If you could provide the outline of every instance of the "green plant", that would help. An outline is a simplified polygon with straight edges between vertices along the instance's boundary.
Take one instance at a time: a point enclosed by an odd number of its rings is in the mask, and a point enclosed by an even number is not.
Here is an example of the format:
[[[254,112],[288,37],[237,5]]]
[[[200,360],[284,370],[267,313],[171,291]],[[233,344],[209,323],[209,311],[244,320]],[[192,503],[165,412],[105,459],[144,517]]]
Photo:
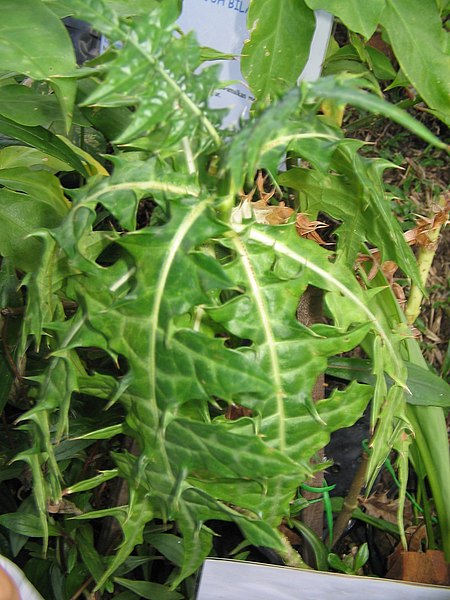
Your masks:
[[[444,451],[438,464],[431,464],[444,441],[429,449],[430,429],[442,431],[448,398],[408,396],[413,387],[407,363],[415,363],[436,387],[412,340],[382,275],[369,281],[363,270],[355,277],[354,262],[370,243],[421,287],[415,260],[384,197],[381,176],[387,162],[361,156],[359,141],[345,138],[337,123],[320,112],[325,103],[348,104],[388,116],[442,150],[446,146],[406,113],[363,90],[367,81],[342,76],[292,88],[303,65],[285,73],[282,64],[270,71],[256,58],[266,30],[255,27],[245,66],[247,77],[264,78],[253,117],[236,132],[221,131],[222,112],[208,109],[208,97],[218,84],[215,66],[196,71],[203,59],[193,35],[174,35],[179,1],[130,2],[23,0],[24,11],[35,16],[34,32],[15,52],[2,54],[4,88],[15,100],[15,113],[0,114],[0,130],[8,137],[0,154],[1,280],[4,355],[11,365],[26,355],[28,364],[7,370],[1,398],[19,427],[11,430],[12,444],[4,448],[3,479],[11,482],[20,476],[32,490],[19,507],[9,487],[8,508],[0,518],[0,525],[9,533],[9,553],[16,555],[25,545],[31,559],[26,570],[34,582],[39,568],[48,575],[37,581],[49,597],[71,598],[92,587],[121,597],[178,598],[192,595],[192,576],[212,549],[214,520],[235,522],[248,544],[275,549],[289,565],[307,566],[279,530],[301,485],[326,465],[312,466],[310,460],[327,442],[332,431],[355,423],[372,398],[373,439],[368,474],[370,484],[392,448],[398,450],[401,491],[405,493],[408,451],[414,431],[418,441],[411,452],[426,495],[425,477],[429,478],[446,552],[448,465]],[[298,208],[313,217],[320,211],[339,221],[337,249],[322,248],[297,234],[293,218],[278,226],[256,223],[247,197],[258,169],[264,169],[277,184],[299,190]],[[370,383],[356,381],[314,404],[311,391],[333,357],[359,346],[366,350],[374,378]],[[113,42],[122,42],[93,63],[76,70],[70,42],[57,17],[71,13],[88,21]],[[296,320],[298,302],[309,285],[323,290],[327,324],[303,325]],[[24,21],[10,0],[1,23],[7,41]],[[54,31],[59,61],[55,64],[40,45]],[[286,153],[308,162],[279,175],[278,169]],[[52,568],[47,568],[32,537],[42,538]],[[75,187],[65,188],[55,173],[72,173]],[[169,565],[161,577],[151,566],[163,556]],[[226,418],[230,404],[246,408],[237,419]],[[13,375],[19,375],[20,398],[10,396]],[[135,217],[144,206],[152,214],[143,222]],[[248,16],[263,20],[255,1]],[[34,80],[24,94],[23,76]],[[287,18],[283,8],[273,19]],[[282,208],[275,202],[265,213]]]
[[[342,559],[335,554],[331,552],[328,558],[330,564],[336,571],[348,574],[354,574],[352,575],[360,574],[361,569],[366,563],[368,559],[368,548],[366,542],[357,549],[356,554],[350,554]]]
[[[336,51],[339,59],[346,58],[347,64],[337,67],[341,70],[349,70],[367,76],[369,81],[375,88],[379,89],[378,81],[392,81],[391,87],[411,85],[430,111],[448,125],[448,99],[450,90],[448,80],[445,76],[450,64],[450,60],[446,49],[448,33],[442,25],[449,13],[448,2],[429,0],[423,3],[416,0],[409,0],[399,3],[394,0],[377,0],[369,6],[361,7],[359,3],[340,0],[304,0],[310,8],[327,10],[340,19],[350,32],[348,45]],[[385,51],[388,47],[399,66],[396,72]],[[416,47],[420,47],[420,52],[415,52]]]

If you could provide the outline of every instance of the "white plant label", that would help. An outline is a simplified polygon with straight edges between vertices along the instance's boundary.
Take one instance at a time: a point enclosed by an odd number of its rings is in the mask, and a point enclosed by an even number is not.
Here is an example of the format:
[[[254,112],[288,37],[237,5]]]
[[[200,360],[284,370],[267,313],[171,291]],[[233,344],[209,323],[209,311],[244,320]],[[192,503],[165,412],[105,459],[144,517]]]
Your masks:
[[[203,566],[196,600],[323,600],[327,598],[333,598],[349,600],[377,600],[381,599],[394,600],[448,600],[450,589],[446,587],[430,586],[365,577],[336,574],[247,562],[218,559],[207,559]]]
[[[184,0],[182,13],[178,21],[178,26],[185,32],[194,31],[200,44],[213,48],[223,53],[237,55],[234,60],[219,61],[221,65],[220,79],[226,85],[217,91],[211,99],[211,108],[228,108],[229,112],[223,123],[226,127],[236,125],[241,117],[245,118],[254,99],[241,73],[239,57],[245,40],[248,39],[247,16],[250,0]],[[332,15],[323,11],[316,11],[316,29],[313,37],[309,59],[299,79],[313,81],[319,77],[330,37],[332,25]]]

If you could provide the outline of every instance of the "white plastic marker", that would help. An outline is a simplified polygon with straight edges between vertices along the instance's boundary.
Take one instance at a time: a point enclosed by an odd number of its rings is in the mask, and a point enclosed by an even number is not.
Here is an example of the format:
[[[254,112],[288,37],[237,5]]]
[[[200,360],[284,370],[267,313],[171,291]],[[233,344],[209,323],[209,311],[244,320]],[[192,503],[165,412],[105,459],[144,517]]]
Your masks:
[[[196,600],[322,600],[326,598],[337,598],[349,600],[377,600],[384,598],[391,600],[450,600],[450,587],[431,586],[366,577],[336,574],[247,562],[216,559],[207,559],[203,566]]]
[[[178,25],[184,32],[195,31],[199,42],[203,46],[208,46],[226,54],[240,55],[243,44],[248,37],[247,16],[250,0],[184,0],[182,13],[178,21]],[[222,66],[220,77],[222,82],[236,81],[217,91],[211,99],[211,108],[230,108],[229,112],[223,123],[225,127],[232,126],[238,123],[239,118],[247,115],[254,98],[245,82],[240,69],[240,62],[237,58],[233,60],[219,61]],[[332,15],[324,11],[316,11],[316,28],[312,42],[308,61],[300,77],[301,80],[314,81],[319,77],[331,34],[333,19]]]

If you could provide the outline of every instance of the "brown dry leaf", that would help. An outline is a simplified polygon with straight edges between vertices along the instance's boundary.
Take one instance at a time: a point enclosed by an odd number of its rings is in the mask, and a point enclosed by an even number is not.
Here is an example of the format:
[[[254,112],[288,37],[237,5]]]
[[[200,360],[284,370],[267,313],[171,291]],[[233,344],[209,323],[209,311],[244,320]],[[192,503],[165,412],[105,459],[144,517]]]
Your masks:
[[[397,523],[397,515],[399,503],[398,499],[389,499],[386,492],[376,492],[367,498],[361,497],[359,499],[360,505],[364,507],[367,514],[376,518],[381,518],[388,522],[395,524]],[[405,502],[404,517],[405,525],[411,523],[412,511],[410,502],[408,500]]]
[[[422,335],[419,329],[417,329],[414,325],[410,325],[409,328],[413,339],[421,340],[422,339]]]
[[[398,269],[398,265],[393,261],[388,260],[388,261],[383,262],[381,266],[381,270],[389,283],[392,284],[394,281],[394,277],[395,273]]]
[[[275,193],[275,189],[273,189],[269,192],[265,192],[264,185],[266,179],[263,175],[261,171],[259,171],[257,176],[256,183],[256,187],[259,193],[260,201],[266,206]]]
[[[81,515],[82,511],[72,502],[64,498],[55,503],[48,502],[47,509],[50,514],[64,514]]]
[[[435,343],[442,343],[445,341],[442,339],[432,331],[428,328],[426,328],[424,332],[424,335],[430,340]]]
[[[290,217],[293,213],[293,209],[286,207],[284,202],[280,202],[280,204],[276,206],[268,205],[263,200],[252,202],[245,200],[240,206],[233,210],[233,221],[236,222],[236,217],[241,217],[239,222],[242,222],[242,218],[250,218],[254,216],[255,221],[259,223],[273,225],[279,225],[287,222]]]
[[[394,276],[398,269],[398,265],[393,261],[386,261],[381,264],[380,268],[384,275],[391,288],[393,293],[401,307],[406,303],[406,297],[402,286],[395,281]],[[373,272],[373,266],[372,268],[370,274],[375,275]]]
[[[449,197],[446,201],[446,205],[437,209],[433,218],[428,218],[417,215],[416,227],[404,233],[404,238],[409,245],[427,246],[431,244],[428,234],[433,230],[447,223],[450,206],[450,193]],[[381,254],[378,248],[372,248],[370,251],[370,256],[360,254],[357,259],[357,263],[361,263],[371,259],[374,263],[369,275],[369,281],[373,278],[380,263]],[[380,266],[388,281],[390,272],[397,269],[397,265],[392,261],[387,261]]]
[[[313,221],[309,219],[307,215],[303,213],[299,213],[296,218],[296,229],[298,234],[302,237],[313,240],[320,245],[324,245],[328,244],[320,237],[316,230],[326,228],[329,226],[325,223],[320,221]]]
[[[380,52],[384,54],[392,61],[395,57],[392,49],[390,45],[383,40],[381,32],[377,31],[373,35],[367,42],[367,46],[368,45],[374,48]]]
[[[401,285],[396,282],[392,282],[391,287],[391,288],[396,299],[401,308],[403,308],[406,303],[406,296],[404,290]]]
[[[450,210],[450,194],[449,194],[444,207],[438,207],[433,218],[428,218],[418,215],[417,216],[416,227],[404,233],[405,238],[409,245],[413,245],[416,244],[421,247],[425,247],[435,243],[430,241],[428,234],[433,230],[438,228],[447,223],[449,210]]]
[[[251,206],[254,212],[256,221],[262,223],[273,225],[279,225],[287,222],[290,217],[294,212],[292,208],[286,207],[285,203],[282,201],[277,205],[269,205],[269,201],[275,195],[275,188],[268,192],[265,191],[264,184],[266,179],[260,170],[257,175],[256,184],[260,200],[252,202]]]
[[[273,225],[278,225],[286,223],[294,212],[292,208],[287,207],[283,201],[280,201],[278,205],[270,205],[269,200],[275,195],[275,188],[268,192],[265,191],[264,186],[265,179],[260,171],[258,173],[256,181],[256,186],[247,194],[241,194],[241,201],[239,206],[232,210],[232,222],[241,223],[243,219],[247,219],[253,216],[258,223]],[[253,201],[254,194],[258,190],[259,200]]]
[[[408,546],[409,551],[416,552],[421,551],[423,542],[428,543],[428,538],[427,531],[425,523],[421,523],[417,525],[412,525],[405,530]]]
[[[252,417],[253,413],[252,409],[247,408],[240,405],[232,404],[228,406],[226,411],[224,415],[226,419],[231,420],[236,420],[243,417]]]
[[[251,202],[253,199],[254,194],[256,190],[256,188],[254,188],[247,194],[245,194],[241,193],[240,196],[241,204],[247,201],[247,202]]]
[[[294,531],[290,529],[283,523],[281,524],[280,524],[278,528],[282,535],[284,535],[290,543],[290,544],[294,546],[298,546],[302,545],[302,540],[300,536]]]
[[[378,251],[375,253],[370,252],[370,255],[359,254],[356,259],[355,264],[355,268],[367,261],[371,261],[372,265],[369,272],[367,276],[368,280],[370,281],[374,278],[377,273],[380,266],[379,259],[380,255]]]
[[[428,233],[435,228],[434,223],[434,219],[430,219],[425,217],[418,216],[416,223],[416,227],[412,229],[405,232],[404,235],[405,239],[409,245],[417,245],[421,247],[426,247],[432,243],[429,238]]]
[[[279,206],[272,206],[266,207],[270,210],[267,213],[265,218],[267,223],[271,225],[277,225],[281,224],[286,223],[294,212],[292,208],[286,207],[284,202],[280,202]]]
[[[370,250],[370,255],[358,255],[356,262],[357,265],[370,260],[373,262],[367,277],[370,282],[377,273],[379,269],[382,271],[396,298],[401,307],[406,303],[406,297],[402,286],[395,281],[394,276],[399,266],[393,261],[386,261],[380,264],[379,262],[380,254],[377,248]]]

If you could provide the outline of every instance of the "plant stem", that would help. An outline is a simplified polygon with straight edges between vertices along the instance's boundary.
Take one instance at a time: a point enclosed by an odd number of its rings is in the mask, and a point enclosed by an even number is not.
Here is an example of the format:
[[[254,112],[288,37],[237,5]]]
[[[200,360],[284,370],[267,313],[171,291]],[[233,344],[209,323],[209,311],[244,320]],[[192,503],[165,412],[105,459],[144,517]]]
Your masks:
[[[334,525],[334,536],[332,548],[335,546],[345,531],[346,527],[352,516],[353,511],[358,505],[358,498],[365,483],[366,472],[367,470],[368,456],[366,452],[363,452],[361,456],[361,461],[352,482],[344,502],[341,512],[340,512]],[[331,543],[329,536],[326,541],[327,545]]]
[[[417,258],[418,265],[422,287],[425,288],[427,280],[436,252],[438,245],[438,240],[442,224],[439,224],[428,232],[429,244],[422,246],[419,250]],[[408,323],[413,324],[419,315],[421,308],[421,304],[423,297],[423,293],[419,286],[412,282],[410,293],[405,310],[405,315]],[[446,201],[444,196],[440,196],[439,205],[444,207]]]
[[[282,542],[285,549],[284,552],[280,553],[281,557],[284,561],[285,565],[302,569],[311,569],[311,567],[303,560],[301,556],[292,546],[286,536],[282,535]]]
[[[323,294],[321,290],[312,286],[308,286],[301,298],[297,310],[297,319],[302,323],[308,327],[315,323],[321,322],[323,318],[322,300]],[[324,522],[323,515],[323,504],[318,502],[310,505],[301,511],[301,519],[321,540],[323,535]],[[323,398],[324,392],[324,377],[322,373],[315,383],[312,393],[313,401],[317,402]],[[324,475],[322,470],[316,473],[312,480],[308,481],[309,485],[319,488],[323,487]],[[308,491],[303,491],[302,494],[305,499],[310,500],[322,498],[322,494],[319,494]],[[309,563],[315,560],[314,555],[308,545],[304,552],[305,560]],[[316,456],[312,460],[312,464],[323,462],[324,450],[320,449]]]

